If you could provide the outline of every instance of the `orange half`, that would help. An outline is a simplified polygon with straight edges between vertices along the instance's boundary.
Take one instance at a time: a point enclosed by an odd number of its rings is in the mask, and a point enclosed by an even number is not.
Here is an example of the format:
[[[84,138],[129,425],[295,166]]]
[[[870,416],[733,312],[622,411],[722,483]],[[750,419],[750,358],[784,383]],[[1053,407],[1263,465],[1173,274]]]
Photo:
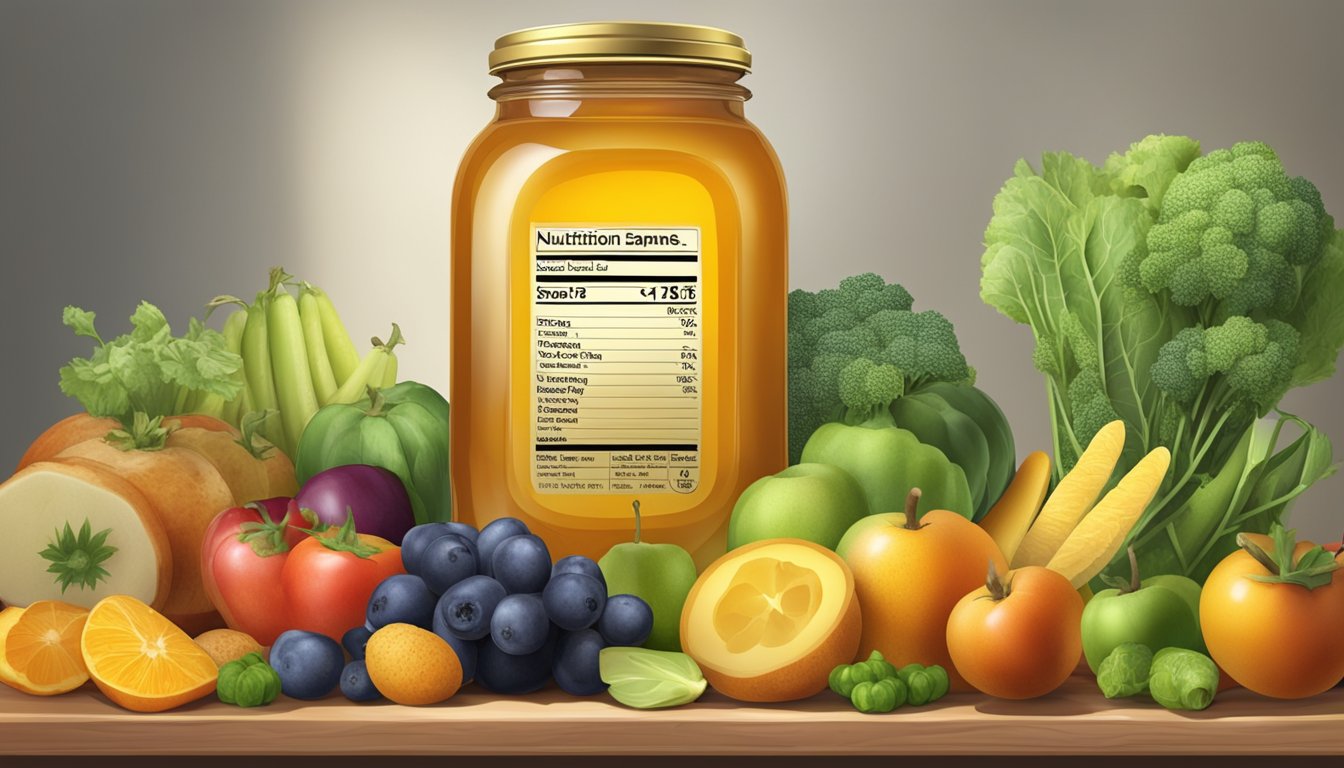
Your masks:
[[[101,600],[90,613],[81,638],[80,647],[89,675],[101,691],[115,703],[129,710],[141,712],[160,712],[180,706],[214,692],[218,669],[211,657],[182,630],[140,600],[124,595],[114,595]]]
[[[0,681],[23,692],[35,695],[54,695],[66,693],[83,685],[89,677],[80,653],[79,641],[88,613],[87,609],[59,601],[37,601],[25,608],[6,608],[0,615]]]

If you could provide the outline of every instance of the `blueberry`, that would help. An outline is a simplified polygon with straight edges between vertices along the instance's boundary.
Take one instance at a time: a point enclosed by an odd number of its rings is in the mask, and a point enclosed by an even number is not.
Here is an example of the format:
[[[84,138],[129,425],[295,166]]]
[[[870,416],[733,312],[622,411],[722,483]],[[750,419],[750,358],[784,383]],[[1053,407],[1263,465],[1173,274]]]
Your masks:
[[[476,670],[478,653],[477,642],[463,639],[459,637],[451,631],[441,612],[436,611],[433,626],[433,632],[449,644],[456,654],[462,669],[462,685],[466,685],[474,679]]]
[[[461,536],[471,542],[474,546],[478,540],[479,532],[473,526],[463,523],[454,521],[441,524],[448,527],[448,533]]]
[[[477,683],[491,692],[506,695],[519,695],[531,693],[544,687],[551,676],[557,630],[553,628],[546,643],[536,652],[522,656],[510,655],[499,649],[488,639],[478,643],[478,660],[475,678]]]
[[[426,629],[430,628],[437,598],[420,577],[409,574],[397,574],[384,579],[374,590],[369,600],[366,617],[369,624],[376,629],[394,623],[407,623]]]
[[[552,671],[555,682],[563,691],[576,696],[590,696],[604,691],[607,687],[600,677],[599,666],[599,654],[605,643],[597,630],[585,629],[575,632],[566,632],[559,639],[556,648]]]
[[[653,627],[653,611],[644,600],[634,595],[622,594],[608,597],[603,611],[597,623],[597,629],[610,646],[638,646],[646,641]]]
[[[602,613],[607,599],[605,586],[589,576],[581,573],[571,572],[557,575],[548,582],[542,593],[543,604],[550,620],[563,630],[575,631],[588,628],[595,624]]]
[[[424,550],[431,542],[439,537],[453,532],[446,523],[428,523],[413,527],[404,535],[401,547],[401,555],[404,567],[407,573],[420,575],[420,563]]]
[[[540,538],[530,534],[525,534],[506,539],[497,546],[492,556],[492,571],[496,579],[511,593],[540,593],[549,580],[552,566],[548,549]]]
[[[325,635],[301,630],[290,630],[281,634],[271,647],[269,662],[279,675],[283,693],[292,698],[310,700],[322,698],[333,691],[340,684],[345,658],[340,644]]]
[[[496,608],[490,622],[490,636],[495,645],[504,652],[513,655],[527,655],[540,649],[546,642],[551,627],[541,600],[536,594],[513,594],[505,597]]]
[[[463,537],[455,534],[448,534],[439,537],[428,544],[420,559],[421,575],[426,584],[436,595],[440,595],[453,585],[477,573],[477,559],[475,545]]]
[[[369,677],[365,660],[359,659],[347,664],[341,674],[340,687],[342,694],[352,702],[367,702],[379,700],[382,696]]]
[[[529,534],[529,530],[523,522],[515,518],[500,518],[484,526],[480,531],[475,543],[478,551],[478,569],[482,575],[493,576],[492,565],[492,557],[497,546],[505,540],[513,536]]]
[[[500,602],[508,594],[503,586],[490,577],[479,575],[470,577],[454,585],[439,599],[435,612],[441,619],[444,625],[451,633],[464,640],[479,640],[489,635],[492,616]]]
[[[571,555],[560,559],[553,565],[551,573],[551,580],[563,573],[581,573],[597,580],[603,586],[604,595],[607,587],[605,578],[597,563],[590,558],[580,555]]]
[[[365,647],[372,632],[363,626],[350,629],[343,635],[341,644],[354,660],[362,660],[365,656]]]

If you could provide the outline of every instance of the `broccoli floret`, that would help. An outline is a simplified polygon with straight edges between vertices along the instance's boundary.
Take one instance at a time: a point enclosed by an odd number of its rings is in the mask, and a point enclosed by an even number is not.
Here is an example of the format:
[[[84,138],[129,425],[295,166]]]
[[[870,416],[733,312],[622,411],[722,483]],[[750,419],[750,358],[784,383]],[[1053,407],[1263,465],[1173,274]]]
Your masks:
[[[791,459],[796,462],[808,437],[825,422],[845,419],[852,421],[865,420],[872,410],[922,386],[938,381],[973,382],[974,375],[961,352],[951,323],[937,311],[914,312],[912,296],[901,286],[870,273],[843,279],[838,288],[811,293],[795,289],[789,296],[789,430]],[[859,376],[887,384],[892,376],[899,378],[899,387],[878,388],[892,395],[880,404],[854,394],[865,389],[855,383]],[[862,359],[881,371],[862,366],[847,372],[848,366]]]
[[[1298,357],[1298,332],[1286,323],[1272,319],[1261,323],[1245,316],[1234,316],[1221,325],[1205,329],[1200,326],[1187,327],[1161,347],[1151,371],[1153,382],[1179,404],[1191,404],[1205,388],[1206,382],[1213,377],[1222,376],[1226,391],[1219,395],[1219,401],[1207,406],[1216,410],[1248,403],[1253,405],[1257,415],[1262,415],[1280,399],[1289,387]]]
[[[838,388],[841,400],[850,411],[871,413],[885,407],[904,394],[905,376],[894,366],[878,364],[867,358],[858,358],[849,363],[841,372],[838,381]]]
[[[1147,234],[1147,251],[1138,264],[1138,280],[1151,294],[1168,291],[1173,303],[1191,307],[1213,301],[1217,306],[1207,315],[1212,322],[1260,310],[1279,316],[1289,311],[1297,301],[1300,272],[1320,259],[1325,244],[1333,230],[1333,220],[1324,210],[1318,190],[1305,178],[1288,178],[1275,152],[1260,142],[1244,142],[1193,160],[1186,171],[1175,178],[1163,197],[1158,218]]]

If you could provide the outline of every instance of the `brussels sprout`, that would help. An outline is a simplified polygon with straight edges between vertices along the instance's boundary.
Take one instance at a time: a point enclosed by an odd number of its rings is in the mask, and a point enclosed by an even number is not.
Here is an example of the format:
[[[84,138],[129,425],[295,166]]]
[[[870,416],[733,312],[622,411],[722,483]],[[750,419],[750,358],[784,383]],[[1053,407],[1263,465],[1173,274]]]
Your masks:
[[[1162,649],[1153,656],[1149,680],[1149,691],[1155,701],[1168,709],[1201,710],[1212,704],[1220,678],[1218,668],[1210,658],[1204,654],[1186,649],[1172,647]]]
[[[1097,683],[1104,696],[1109,699],[1136,695],[1148,690],[1150,670],[1153,660],[1153,653],[1147,646],[1136,643],[1122,643],[1103,659],[1097,669]]]

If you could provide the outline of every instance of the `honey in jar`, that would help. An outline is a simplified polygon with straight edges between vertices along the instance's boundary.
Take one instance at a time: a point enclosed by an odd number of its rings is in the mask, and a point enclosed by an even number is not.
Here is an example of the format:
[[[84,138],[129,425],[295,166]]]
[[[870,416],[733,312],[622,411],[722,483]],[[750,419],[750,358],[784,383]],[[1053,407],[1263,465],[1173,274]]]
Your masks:
[[[722,553],[732,504],[749,483],[786,465],[786,192],[778,159],[762,134],[743,114],[750,92],[739,83],[752,62],[741,38],[724,30],[679,24],[585,23],[524,30],[500,37],[490,58],[496,116],[468,149],[456,179],[453,204],[451,303],[451,464],[454,508],[465,521],[479,526],[501,517],[518,517],[546,541],[554,557],[580,553],[594,558],[633,535],[632,503],[639,500],[644,541],[677,543],[703,563]]]

